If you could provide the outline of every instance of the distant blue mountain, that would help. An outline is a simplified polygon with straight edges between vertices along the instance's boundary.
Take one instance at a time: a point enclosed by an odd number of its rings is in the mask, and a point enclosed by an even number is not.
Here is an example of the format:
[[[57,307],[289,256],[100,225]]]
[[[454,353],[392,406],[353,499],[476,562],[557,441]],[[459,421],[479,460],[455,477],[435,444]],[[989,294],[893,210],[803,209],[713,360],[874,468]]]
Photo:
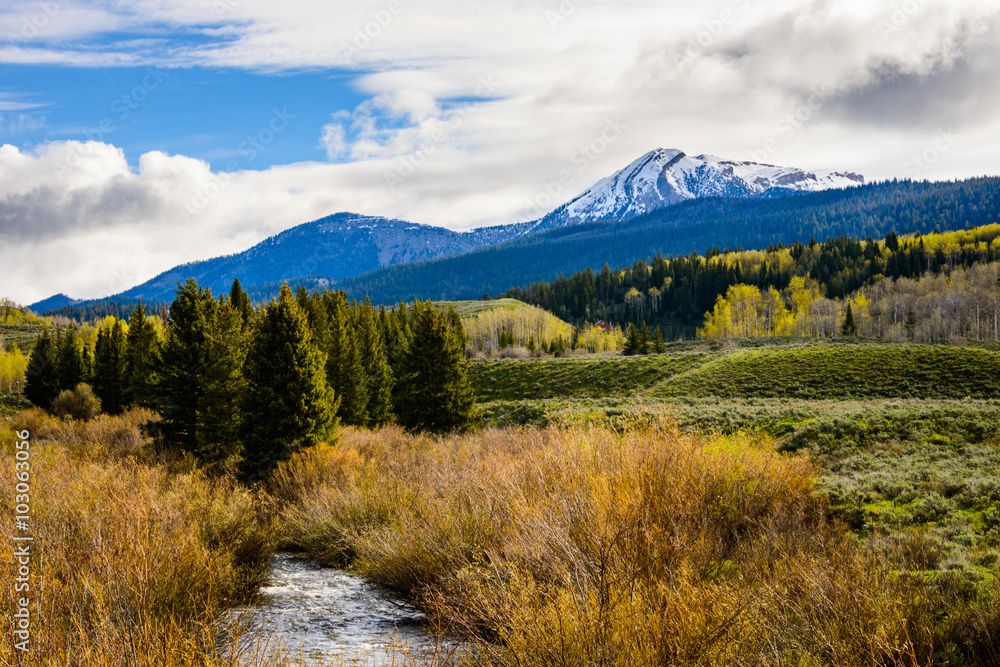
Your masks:
[[[27,306],[28,309],[36,313],[43,313],[47,311],[58,309],[67,306],[75,305],[82,302],[63,294],[58,294]]]
[[[193,277],[201,286],[211,288],[215,294],[228,292],[237,277],[246,286],[292,281],[305,276],[323,276],[321,286],[328,286],[334,281],[389,266],[458,254],[504,241],[522,232],[523,225],[484,228],[463,232],[397,220],[346,213],[340,213],[322,219],[300,225],[272,237],[241,253],[182,265],[169,270],[140,285],[101,301],[131,303],[141,300],[147,303],[172,301],[177,285]]]
[[[649,153],[585,191],[582,195],[537,221],[460,232],[398,220],[347,213],[340,213],[289,229],[241,253],[178,266],[124,292],[101,300],[104,304],[119,304],[171,302],[178,284],[192,278],[215,293],[228,291],[236,277],[255,298],[272,296],[284,280],[320,289],[344,280],[397,266],[465,254],[555,229],[604,220],[626,221],[696,199],[719,197],[738,199],[765,199],[783,195],[818,191],[861,184],[865,179],[855,174],[824,171],[807,171],[746,162],[732,162],[709,156],[688,157],[680,151],[659,149]],[[67,305],[78,305],[62,295],[37,303],[49,312]]]

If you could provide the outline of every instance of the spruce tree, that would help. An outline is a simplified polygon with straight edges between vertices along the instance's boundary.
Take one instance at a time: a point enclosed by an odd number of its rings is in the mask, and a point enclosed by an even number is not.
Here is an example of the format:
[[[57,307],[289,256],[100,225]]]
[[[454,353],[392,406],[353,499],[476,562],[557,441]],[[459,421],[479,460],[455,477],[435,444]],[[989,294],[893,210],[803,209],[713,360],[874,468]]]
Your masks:
[[[77,333],[77,328],[75,324],[71,324],[63,334],[57,334],[56,366],[59,390],[73,390],[78,385],[88,380],[87,371],[82,345]]]
[[[467,363],[459,335],[452,331],[445,316],[430,304],[417,306],[413,327],[413,338],[402,360],[397,385],[399,389],[396,410],[398,422],[408,430],[440,433],[471,428],[479,422],[474,410],[475,397],[467,376]]]
[[[59,393],[59,380],[56,365],[56,349],[48,330],[44,330],[37,339],[33,348],[26,371],[24,393],[26,397],[33,405],[48,410]]]
[[[346,296],[341,291],[331,295],[328,304],[329,332],[329,355],[327,361],[327,377],[339,400],[338,417],[343,424],[365,427],[369,422],[367,386],[359,343],[351,309],[346,300]]]
[[[208,363],[208,344],[218,305],[208,290],[201,289],[194,280],[190,280],[180,286],[169,312],[169,325],[162,353],[162,361],[157,386],[157,390],[161,406],[163,430],[167,443],[192,453],[197,453],[199,416],[206,409],[203,404],[205,380]]]
[[[623,352],[626,355],[633,355],[638,354],[641,346],[640,334],[634,323],[629,323],[625,340]]]
[[[238,278],[234,280],[230,293],[228,302],[240,315],[245,325],[249,325],[253,318],[254,311],[250,296],[244,291]]]
[[[643,321],[639,337],[639,353],[643,355],[648,355],[650,352],[650,337],[648,325]]]
[[[841,330],[841,334],[846,337],[852,337],[857,335],[857,327],[853,313],[852,306],[849,302],[848,305],[844,321]]]
[[[152,321],[147,317],[141,301],[130,316],[126,348],[125,363],[126,404],[152,408],[156,406],[155,374],[159,364],[159,353],[156,329]]]
[[[367,409],[369,421],[369,426],[376,427],[389,423],[392,418],[392,398],[393,378],[389,364],[383,335],[379,327],[370,299],[366,298],[365,303],[361,305],[358,321],[358,330],[362,353],[368,401]]]
[[[233,456],[239,455],[241,449],[240,436],[243,416],[241,402],[244,395],[245,383],[243,369],[249,343],[249,331],[244,326],[244,317],[242,312],[225,301],[218,306],[211,324],[205,346],[204,366],[201,381],[202,397],[197,410],[197,428],[195,453],[199,460],[210,467],[217,467]]]
[[[126,333],[120,320],[116,320],[110,327],[103,326],[99,329],[94,351],[94,362],[92,384],[93,390],[100,400],[103,411],[109,414],[120,414],[126,408]]]
[[[662,354],[666,352],[666,346],[662,336],[662,333],[659,326],[657,325],[653,340],[653,349],[656,354]]]
[[[335,435],[336,421],[335,397],[326,380],[324,354],[315,347],[307,321],[286,284],[281,290],[279,300],[268,305],[254,330],[245,366],[247,387],[242,404],[244,417],[242,429],[244,448],[241,470],[246,480],[265,479],[278,463],[288,458],[295,449],[314,445]]]

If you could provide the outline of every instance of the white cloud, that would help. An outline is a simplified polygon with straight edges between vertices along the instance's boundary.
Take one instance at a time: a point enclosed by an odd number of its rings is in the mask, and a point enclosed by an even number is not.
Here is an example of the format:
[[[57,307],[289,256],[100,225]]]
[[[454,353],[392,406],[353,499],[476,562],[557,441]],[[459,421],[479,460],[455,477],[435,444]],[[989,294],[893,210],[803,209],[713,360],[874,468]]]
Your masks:
[[[907,163],[948,129],[960,138],[924,175],[946,179],[995,172],[998,159],[996,104],[999,99],[997,0],[920,0],[897,4],[864,0],[716,0],[700,3],[659,0],[513,0],[332,3],[315,0],[111,0],[72,3],[81,21],[0,46],[0,63],[233,67],[264,71],[346,67],[369,99],[353,110],[330,109],[330,121],[314,133],[334,164],[298,164],[222,176],[192,158],[149,152],[132,173],[118,148],[103,144],[58,143],[28,151],[0,148],[0,233],[6,233],[0,291],[25,301],[63,290],[77,296],[102,296],[118,270],[140,281],[179,262],[243,249],[269,234],[342,209],[462,228],[538,215],[657,145],[742,159],[768,148],[770,162],[859,171],[872,178],[905,176]],[[0,14],[0,31],[16,32],[34,3],[21,3]],[[149,41],[99,43],[108,30],[146,32]],[[90,151],[62,179],[53,176],[54,166],[83,150]],[[64,256],[57,271],[41,271],[31,257]],[[188,33],[214,39],[162,46],[172,33]],[[600,141],[608,122],[625,128],[611,143]],[[571,185],[556,187],[563,170],[571,172]]]

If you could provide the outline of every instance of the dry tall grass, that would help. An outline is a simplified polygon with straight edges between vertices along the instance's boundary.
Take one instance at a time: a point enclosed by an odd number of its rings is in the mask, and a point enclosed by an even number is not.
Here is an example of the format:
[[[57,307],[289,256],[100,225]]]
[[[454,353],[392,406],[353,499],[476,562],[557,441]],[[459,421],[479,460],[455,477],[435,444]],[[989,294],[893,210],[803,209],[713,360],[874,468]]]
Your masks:
[[[902,557],[863,546],[826,518],[825,499],[813,489],[814,468],[806,458],[778,455],[768,443],[747,436],[699,438],[668,428],[517,431],[493,431],[438,439],[406,435],[396,428],[375,432],[345,431],[341,444],[299,454],[279,471],[272,490],[287,506],[283,514],[291,541],[325,563],[350,564],[379,584],[414,597],[442,623],[476,643],[476,660],[488,665],[861,665],[999,664],[1000,624],[995,581],[977,587],[947,575],[935,578],[901,571]]]
[[[0,625],[5,639],[0,645],[0,660],[3,664],[62,665],[208,665],[234,663],[238,655],[219,656],[217,622],[231,605],[251,600],[267,570],[274,543],[267,500],[226,480],[212,480],[179,458],[171,461],[155,456],[138,426],[153,416],[138,410],[119,417],[103,416],[84,424],[55,419],[33,410],[0,424],[0,509],[6,520],[0,523],[0,540],[12,545],[14,486],[14,431],[31,431],[31,527],[35,540],[32,545],[31,614],[31,651],[27,657],[11,647],[15,591],[11,583],[16,568],[9,548],[0,557],[6,583],[0,588],[0,608],[5,609]]]

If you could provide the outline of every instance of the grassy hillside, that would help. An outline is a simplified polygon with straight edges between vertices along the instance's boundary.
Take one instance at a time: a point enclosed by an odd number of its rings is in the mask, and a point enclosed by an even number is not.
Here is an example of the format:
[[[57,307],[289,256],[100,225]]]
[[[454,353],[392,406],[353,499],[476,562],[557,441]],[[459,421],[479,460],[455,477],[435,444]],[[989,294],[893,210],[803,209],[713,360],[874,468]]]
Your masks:
[[[643,391],[676,375],[697,367],[710,359],[708,353],[685,352],[675,354],[640,357],[626,357],[615,355],[590,356],[581,358],[486,361],[474,361],[470,366],[469,377],[481,401],[497,400],[624,396]]]
[[[671,345],[667,354],[639,357],[611,355],[516,361],[474,361],[470,367],[470,377],[481,401],[529,399],[559,399],[643,396],[652,400],[705,397],[759,399],[763,398],[832,399],[1000,399],[1000,353],[985,348],[935,345],[899,345],[855,342],[807,343],[780,338],[770,345],[760,339],[745,342],[744,348],[692,343]]]
[[[30,325],[4,325],[0,324],[0,340],[3,348],[9,348],[15,344],[21,351],[26,353],[32,349],[36,338],[46,327]]]
[[[696,396],[739,397],[790,397],[810,399],[877,398],[1000,398],[1000,354],[982,349],[927,345],[892,345],[858,344],[830,346],[821,345],[734,352],[668,381],[652,391],[650,395],[664,397]]]

